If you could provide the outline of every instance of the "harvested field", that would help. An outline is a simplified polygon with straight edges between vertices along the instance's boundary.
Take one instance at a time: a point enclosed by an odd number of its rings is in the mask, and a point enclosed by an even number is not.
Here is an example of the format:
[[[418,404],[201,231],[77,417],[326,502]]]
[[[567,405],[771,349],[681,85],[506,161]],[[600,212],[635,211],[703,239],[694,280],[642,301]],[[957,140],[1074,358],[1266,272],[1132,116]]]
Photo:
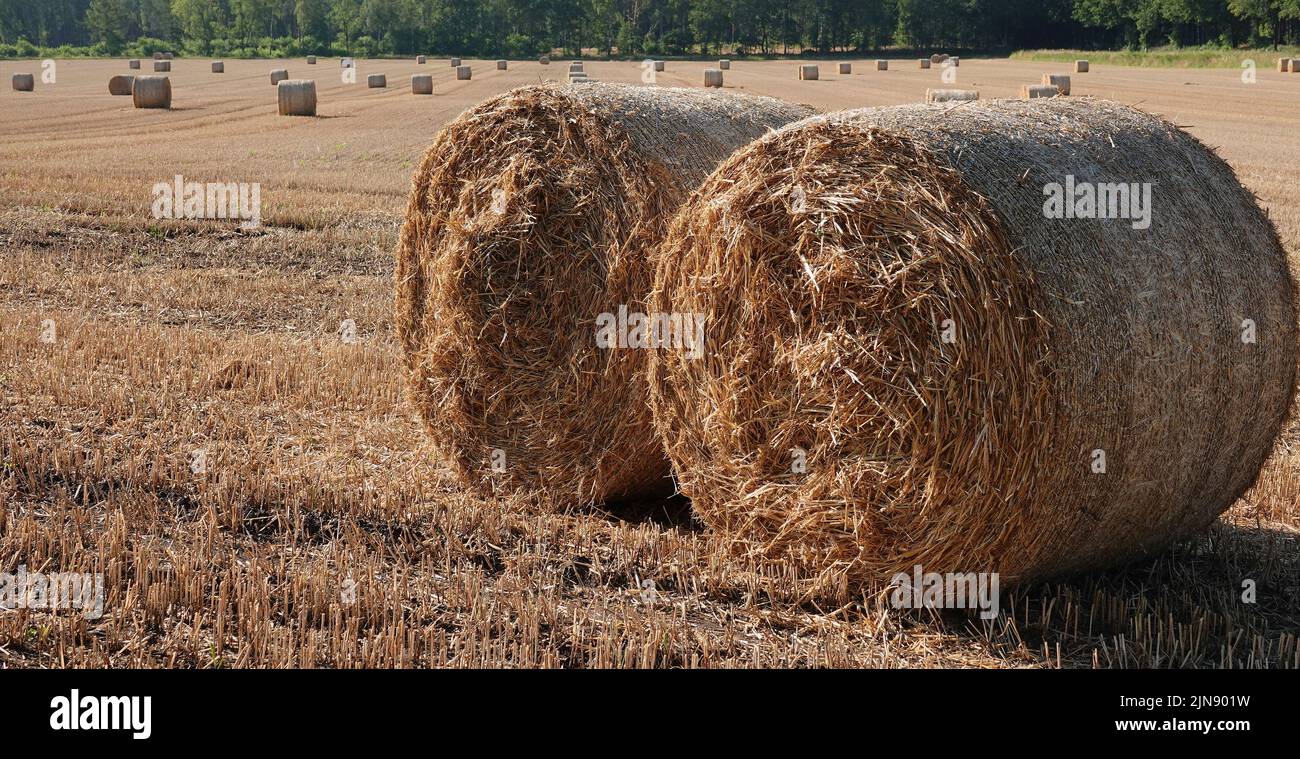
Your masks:
[[[128,71],[127,60],[60,60],[58,82],[28,93],[0,90],[2,204],[0,238],[8,263],[0,273],[0,570],[104,572],[106,614],[98,620],[34,611],[0,612],[0,667],[482,666],[1300,667],[1300,426],[1293,420],[1255,486],[1207,530],[1134,566],[1008,591],[994,621],[959,612],[898,612],[873,595],[832,608],[773,597],[763,590],[770,567],[731,558],[681,498],[623,504],[616,509],[547,514],[513,498],[482,500],[463,493],[427,438],[406,393],[402,355],[393,327],[393,262],[413,172],[439,129],[465,109],[518,86],[566,79],[565,65],[469,60],[475,78],[458,81],[448,66],[357,59],[355,84],[344,83],[337,59],[321,59],[317,118],[280,119],[269,69],[302,70],[303,60],[225,60],[225,75],[213,76],[207,59],[171,60],[172,109],[139,109],[107,92],[106,81]],[[1088,75],[1072,78],[1072,96],[1111,98],[1166,117],[1220,152],[1270,215],[1293,262],[1300,253],[1300,133],[1293,129],[1300,77],[1262,67],[1252,86],[1234,69],[1125,69],[1094,62]],[[1044,63],[965,58],[954,83],[907,63],[879,76],[837,75],[834,60],[821,61],[821,81],[797,82],[795,61],[752,62],[733,57],[722,92],[769,95],[823,110],[920,102],[927,88],[979,90],[981,99],[1012,98],[1044,72]],[[151,187],[180,174],[190,181],[261,183],[262,228],[242,231],[234,222],[153,219]],[[699,88],[712,61],[675,61],[657,76],[658,85]],[[641,62],[586,61],[584,70],[601,82],[641,83]],[[366,76],[381,71],[397,79],[430,73],[435,95],[415,98],[407,88],[367,89]],[[1257,581],[1258,603],[1241,603],[1242,581]],[[39,71],[39,61],[21,61],[6,70]]]

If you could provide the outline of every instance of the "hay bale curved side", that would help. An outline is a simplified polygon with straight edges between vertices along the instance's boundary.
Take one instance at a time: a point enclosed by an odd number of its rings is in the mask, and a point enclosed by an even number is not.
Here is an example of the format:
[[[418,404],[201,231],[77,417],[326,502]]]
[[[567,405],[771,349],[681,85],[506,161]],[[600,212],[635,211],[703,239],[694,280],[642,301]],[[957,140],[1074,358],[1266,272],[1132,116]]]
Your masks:
[[[317,112],[317,94],[314,80],[283,80],[278,83],[277,95],[279,116],[315,116]]]
[[[29,73],[14,73],[11,78],[12,89],[16,91],[33,92],[34,88],[35,79],[33,74]]]
[[[551,505],[590,504],[669,488],[667,459],[651,431],[643,381],[645,350],[603,350],[596,342],[599,315],[641,310],[650,279],[648,252],[660,240],[670,214],[704,176],[735,149],[771,129],[809,115],[810,110],[773,99],[693,90],[592,83],[577,86],[531,85],[485,101],[448,124],[435,139],[416,173],[397,256],[395,324],[409,369],[411,394],[435,442],[466,484],[485,492],[526,492]]]
[[[150,75],[148,76],[137,76],[133,79],[132,87],[133,107],[138,108],[148,108],[169,109],[171,105],[172,93],[170,77]]]
[[[860,583],[881,583],[920,564],[926,572],[998,572],[1008,581],[1044,578],[1114,565],[1141,557],[1203,529],[1252,484],[1286,417],[1294,390],[1297,353],[1295,295],[1284,252],[1269,220],[1219,157],[1172,124],[1124,106],[1088,98],[869,109],[802,121],[742,149],[715,172],[677,215],[657,259],[651,309],[707,313],[708,347],[703,361],[660,350],[647,361],[655,425],[697,514],[739,553],[780,566],[804,594],[840,594]],[[1152,183],[1149,221],[1054,217],[1043,194],[1069,177],[1094,183]],[[1240,339],[1249,318],[1256,344]]]
[[[134,76],[130,75],[118,75],[109,79],[109,89],[110,95],[117,96],[130,96],[132,93],[132,84],[134,80]]]

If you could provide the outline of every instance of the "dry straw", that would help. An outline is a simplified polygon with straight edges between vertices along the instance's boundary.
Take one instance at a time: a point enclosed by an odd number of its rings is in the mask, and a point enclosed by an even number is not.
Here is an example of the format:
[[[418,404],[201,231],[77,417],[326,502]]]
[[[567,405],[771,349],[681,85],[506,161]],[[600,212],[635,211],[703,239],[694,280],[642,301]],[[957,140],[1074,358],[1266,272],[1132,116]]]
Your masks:
[[[138,108],[161,109],[170,109],[172,96],[172,90],[169,77],[148,75],[134,77],[132,87],[133,107]]]
[[[1056,86],[1059,90],[1059,94],[1066,96],[1070,95],[1071,87],[1071,80],[1069,75],[1057,74],[1047,74],[1043,74],[1041,83],[1044,85],[1051,85]]]
[[[1061,94],[1059,88],[1055,85],[1022,85],[1020,93],[1020,98],[1026,100],[1044,98],[1054,98]]]
[[[975,90],[945,89],[926,89],[925,103],[934,103],[960,101],[971,101],[979,99],[979,92]]]
[[[387,85],[386,74],[372,74],[367,76],[367,84],[368,88],[386,88]]]
[[[130,96],[132,93],[132,86],[135,77],[130,75],[120,75],[112,77],[109,81],[109,89],[110,95],[117,96]]]
[[[278,110],[280,116],[315,116],[317,111],[317,99],[316,86],[314,80],[283,80],[278,83]]]
[[[704,69],[704,86],[709,87],[717,87],[719,88],[723,86],[723,79],[724,75],[722,69]]]
[[[432,95],[434,91],[433,76],[426,74],[412,75],[411,82],[412,93],[418,95]]]
[[[213,61],[211,64],[211,73],[224,73],[224,61]]]
[[[483,492],[525,492],[553,505],[589,504],[671,489],[668,462],[651,431],[644,384],[645,349],[603,349],[595,343],[599,314],[640,310],[650,282],[649,252],[662,238],[669,216],[703,177],[734,150],[773,128],[808,115],[808,109],[772,99],[707,90],[633,86],[594,82],[577,86],[535,85],[489,99],[450,122],[435,139],[416,172],[397,257],[396,330],[408,364],[411,394],[441,452],[463,481]]]
[[[852,68],[851,63],[843,62],[838,64],[838,74],[852,74]]]
[[[12,89],[16,91],[32,92],[34,89],[35,78],[33,74],[29,73],[14,73],[11,78]]]
[[[274,69],[270,71],[270,80],[273,86],[277,85],[282,81],[287,80],[289,77],[287,70],[282,68],[280,69]]]
[[[470,66],[466,65],[456,66],[456,80],[470,80],[472,77],[472,71]]]
[[[799,66],[799,80],[815,80],[819,79],[819,69],[817,64],[803,64]]]
[[[657,261],[651,310],[707,313],[707,354],[701,361],[667,349],[652,354],[647,372],[656,425],[695,512],[724,544],[751,560],[772,562],[806,594],[844,596],[901,572],[998,572],[1006,583],[1061,576],[1143,558],[1204,529],[1252,484],[1287,416],[1294,390],[1297,350],[1295,295],[1285,253],[1267,216],[1221,158],[1170,123],[1118,104],[1081,97],[1031,104],[1013,100],[859,110],[800,122],[741,149],[712,175],[676,216]],[[1120,220],[1044,218],[1044,188],[1069,176],[1096,183],[1153,183],[1149,229]],[[1254,343],[1242,340],[1248,318]]]
[[[171,72],[171,65],[170,61],[162,60],[155,60],[153,64],[153,70],[156,72]]]

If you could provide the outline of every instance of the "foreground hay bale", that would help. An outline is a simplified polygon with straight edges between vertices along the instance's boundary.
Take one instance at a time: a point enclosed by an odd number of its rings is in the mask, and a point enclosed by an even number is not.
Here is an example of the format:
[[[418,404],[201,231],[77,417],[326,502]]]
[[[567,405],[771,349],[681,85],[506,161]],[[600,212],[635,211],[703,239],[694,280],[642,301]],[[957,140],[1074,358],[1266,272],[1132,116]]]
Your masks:
[[[705,360],[666,349],[651,354],[648,373],[655,423],[696,514],[751,562],[775,562],[787,588],[796,579],[803,593],[851,596],[857,583],[886,582],[897,572],[997,572],[1009,583],[1116,566],[1201,531],[1252,484],[1284,421],[1294,392],[1297,349],[1295,294],[1284,251],[1268,218],[1222,159],[1170,123],[1116,103],[1065,98],[1032,105],[1012,100],[974,103],[962,108],[917,105],[854,111],[792,125],[736,151],[677,214],[657,261],[651,311],[710,314]],[[1069,177],[1100,183],[1152,182],[1156,189],[1148,227],[1124,219],[1060,218],[1044,212],[1044,188]],[[1248,318],[1252,343],[1242,340]]]
[[[211,73],[224,73],[224,61],[215,61],[211,63]]]
[[[172,96],[172,90],[169,77],[163,76],[146,75],[133,77],[132,87],[133,107],[143,109],[170,109]]]
[[[171,72],[171,65],[170,61],[162,60],[155,60],[153,64],[153,70],[156,72]]]
[[[819,80],[819,72],[818,65],[814,64],[803,64],[799,66],[799,80]]]
[[[875,64],[876,70],[881,71],[888,71],[888,60],[876,60]]]
[[[504,59],[500,59],[496,61],[496,70],[508,70],[508,61]]]
[[[29,73],[14,73],[11,78],[11,85],[13,90],[17,91],[30,92],[34,91],[34,85],[35,79],[33,74]]]
[[[413,75],[411,79],[412,93],[418,95],[432,95],[434,90],[433,78],[432,75],[423,74],[425,75]]]
[[[667,460],[650,431],[643,373],[647,350],[600,348],[595,339],[601,313],[638,312],[649,285],[648,253],[661,237],[669,215],[708,172],[735,149],[771,129],[808,114],[808,109],[771,99],[695,89],[632,86],[592,82],[579,86],[531,85],[488,100],[449,123],[435,139],[416,173],[397,256],[396,330],[409,368],[411,394],[444,458],[452,464],[462,480],[484,492],[526,492],[556,504],[586,504],[670,489]]]
[[[852,68],[851,63],[842,62],[838,64],[838,73],[843,75],[852,74]]]
[[[718,69],[723,70],[729,70],[731,66],[731,61],[728,59],[720,59],[718,62]]]
[[[472,77],[472,71],[470,66],[466,65],[457,66],[456,71],[456,80],[470,80]]]
[[[1090,66],[1089,61],[1081,59],[1075,61],[1075,65],[1074,69],[1075,73],[1088,73]]]
[[[386,88],[387,85],[386,74],[372,74],[367,76],[367,84],[368,88]]]
[[[119,75],[111,78],[109,82],[109,91],[111,96],[130,96],[132,93],[132,85],[135,77],[130,75]]]
[[[1044,98],[1054,98],[1061,94],[1059,88],[1055,85],[1022,85],[1020,93],[1020,98],[1026,100]]]
[[[1060,95],[1066,96],[1070,95],[1071,81],[1069,75],[1051,74],[1044,74],[1042,78],[1042,84],[1056,86]]]
[[[704,87],[717,87],[719,88],[723,86],[723,73],[721,69],[705,69],[704,74]]]
[[[287,70],[282,68],[280,69],[273,69],[270,73],[270,80],[273,86],[277,85],[282,81],[287,80],[289,77]]]
[[[131,69],[137,69],[137,70],[141,68],[141,63],[139,59],[129,59],[128,62],[128,68]]]
[[[278,111],[280,116],[315,116],[317,112],[317,94],[314,80],[283,80],[278,83]]]
[[[937,103],[959,101],[973,101],[979,99],[979,92],[975,90],[947,89],[927,89],[925,102],[930,103]]]

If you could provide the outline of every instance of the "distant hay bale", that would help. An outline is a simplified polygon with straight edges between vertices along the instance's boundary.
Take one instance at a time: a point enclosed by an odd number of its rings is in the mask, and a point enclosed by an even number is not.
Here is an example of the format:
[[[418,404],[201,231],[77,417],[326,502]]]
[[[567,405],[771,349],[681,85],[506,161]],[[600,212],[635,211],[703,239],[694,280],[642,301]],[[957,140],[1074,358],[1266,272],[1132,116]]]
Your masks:
[[[936,53],[931,55],[930,60],[932,64],[940,64],[947,60],[949,56],[945,54]]]
[[[1004,586],[1119,566],[1201,533],[1253,483],[1287,417],[1295,389],[1298,317],[1287,256],[1268,217],[1221,158],[1167,121],[1119,104],[1085,98],[1060,98],[1033,104],[1012,100],[981,101],[964,107],[913,105],[846,112],[793,124],[741,148],[707,179],[678,213],[658,252],[648,312],[708,314],[704,360],[670,348],[651,352],[647,372],[654,422],[694,513],[726,545],[785,592],[850,599],[903,573],[998,573]],[[1130,219],[1067,218],[1045,212],[1045,189],[1056,183],[1076,198],[1075,176],[1097,191],[1150,181],[1149,226]]]
[[[427,74],[420,74],[418,75],[413,75],[411,79],[412,93],[418,95],[432,95],[434,90],[433,77]]]
[[[569,64],[568,72],[571,74],[574,73],[580,73],[584,72],[584,65],[580,62],[574,62]]]
[[[1277,59],[1277,72],[1288,72],[1291,59],[1286,57],[1282,57]]]
[[[919,60],[919,67],[922,69],[930,69],[932,64],[931,59],[923,58]]]
[[[1088,73],[1090,64],[1088,60],[1079,59],[1075,61],[1074,68],[1075,73]]]
[[[953,56],[946,59],[945,62],[948,65],[952,67],[959,67],[960,63],[960,57]]]
[[[1289,66],[1289,73],[1300,73],[1300,59],[1291,59]]]
[[[307,65],[317,65],[317,56],[313,55],[306,56],[306,61]]]
[[[1070,75],[1044,74],[1041,83],[1044,85],[1053,85],[1057,87],[1061,95],[1066,96],[1070,95],[1071,85]]]
[[[345,57],[340,60],[340,64],[341,68],[355,68],[355,63],[353,59]]]
[[[163,76],[146,75],[133,77],[132,87],[133,107],[140,109],[170,109],[172,97],[172,90],[169,77]]]
[[[704,69],[704,87],[723,87],[723,71],[720,69]]]
[[[818,65],[814,64],[801,64],[799,67],[799,80],[817,80],[819,77],[819,72]]]
[[[508,60],[504,59],[498,59],[496,62],[496,70],[508,70]]]
[[[974,101],[979,100],[979,92],[975,90],[947,89],[927,89],[925,102],[930,103],[937,103],[963,101]]]
[[[875,63],[876,70],[880,71],[884,71],[888,70],[888,60],[878,59]]]
[[[461,58],[450,58],[450,66],[454,68],[455,67],[459,67],[461,64]]]
[[[456,66],[456,80],[470,80],[472,76],[471,66],[466,65]]]
[[[599,348],[595,338],[601,313],[637,312],[649,286],[649,256],[671,214],[701,178],[735,149],[769,130],[810,113],[806,108],[771,99],[717,91],[586,82],[580,86],[534,85],[493,97],[452,120],[435,139],[416,172],[397,255],[395,329],[408,366],[411,395],[440,453],[464,483],[484,492],[528,492],[556,504],[590,504],[643,493],[672,491],[667,462],[650,432],[643,373],[647,350]]]
[[[270,80],[273,85],[277,85],[282,81],[287,80],[289,76],[287,69],[280,68],[282,69],[274,69],[270,71]]]
[[[662,60],[656,60],[654,63],[654,72],[665,72],[666,62]]]
[[[139,59],[129,59],[128,62],[128,69],[141,69],[141,63]]]
[[[425,55],[418,55],[416,58],[416,63],[419,65],[424,65],[427,63],[427,59]]]
[[[164,54],[161,52],[156,52],[152,54],[153,60],[158,61],[164,60]]]
[[[381,73],[379,74],[372,74],[367,76],[367,84],[368,88],[386,88],[387,84],[386,75]]]
[[[171,62],[164,60],[155,60],[153,63],[153,70],[156,72],[171,72]]]
[[[1025,100],[1044,98],[1053,98],[1060,95],[1060,89],[1055,85],[1022,85],[1020,93],[1020,99]]]
[[[34,86],[35,78],[33,74],[29,73],[14,73],[11,78],[12,90],[19,91],[30,92],[34,91]]]
[[[842,62],[838,64],[838,73],[842,75],[852,74],[852,67],[851,63]]]
[[[163,59],[169,61],[173,60],[175,55],[173,52],[165,52],[163,55]]]
[[[720,59],[718,62],[718,69],[723,70],[729,70],[731,66],[731,61],[728,59]]]
[[[132,93],[132,84],[135,77],[130,75],[118,75],[112,77],[109,81],[109,91],[111,96],[130,96]]]
[[[224,61],[213,61],[211,64],[211,73],[224,73]]]
[[[550,60],[549,56],[544,55],[539,58],[539,64],[544,65],[550,65]]]
[[[317,111],[317,94],[314,80],[283,80],[278,83],[278,110],[280,116],[315,116]]]

